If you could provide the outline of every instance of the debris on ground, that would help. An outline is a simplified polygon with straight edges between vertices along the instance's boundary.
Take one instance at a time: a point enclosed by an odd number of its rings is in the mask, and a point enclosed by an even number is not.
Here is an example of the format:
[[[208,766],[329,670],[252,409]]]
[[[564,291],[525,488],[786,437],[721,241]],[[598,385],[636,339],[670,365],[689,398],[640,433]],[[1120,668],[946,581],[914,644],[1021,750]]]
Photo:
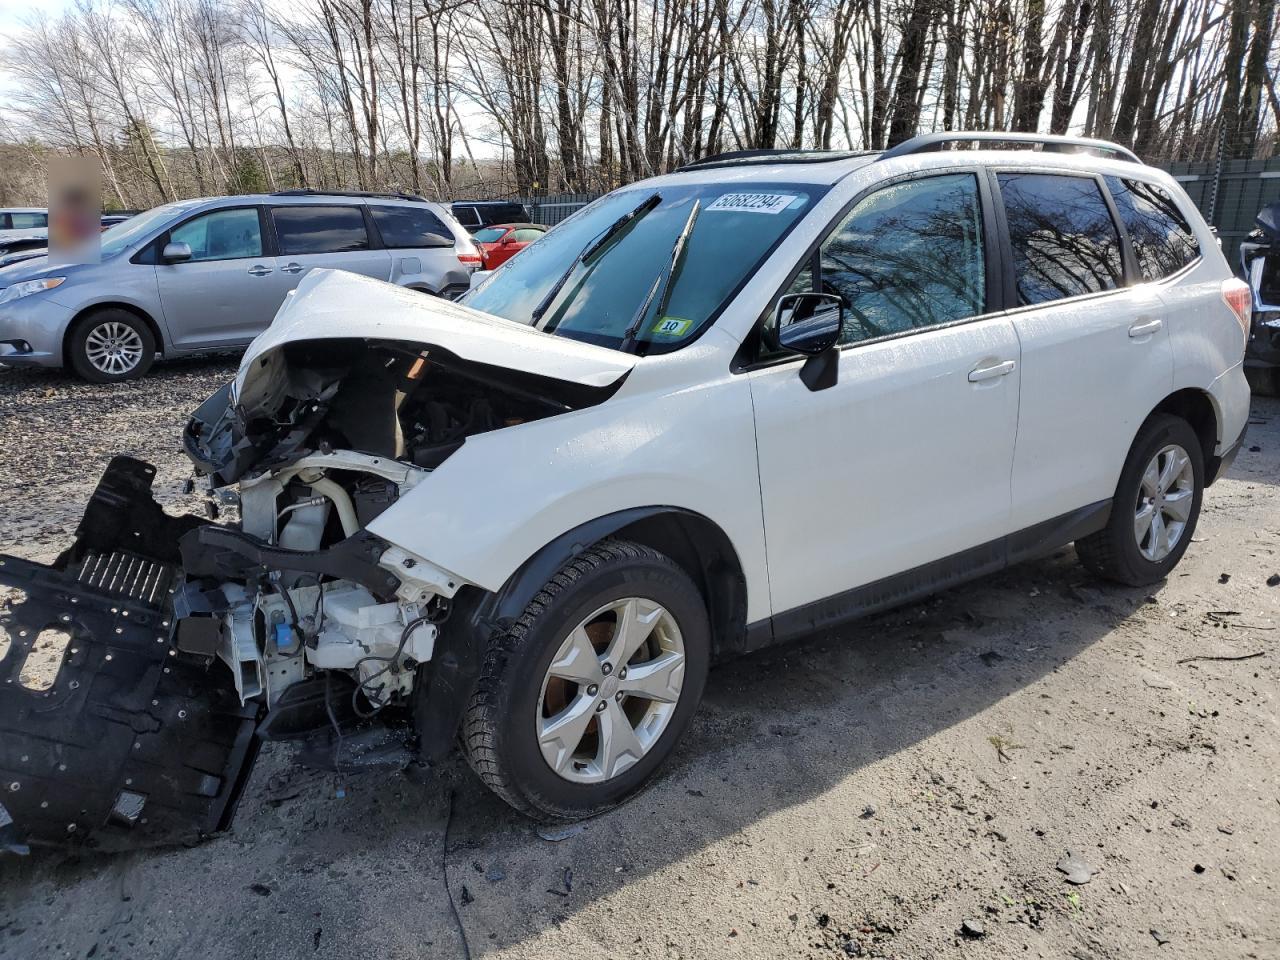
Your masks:
[[[1076,885],[1082,885],[1090,882],[1096,870],[1073,852],[1069,851],[1057,864],[1057,869],[1065,874],[1067,882]]]
[[[582,833],[586,830],[586,824],[580,823],[563,825],[539,825],[536,831],[539,837],[545,840],[553,842],[560,842]]]
[[[961,926],[960,931],[966,938],[977,939],[985,936],[986,932],[983,924],[980,920],[974,919],[965,919]]]
[[[1151,928],[1149,932],[1159,946],[1170,942],[1168,937],[1161,931],[1155,928]]]

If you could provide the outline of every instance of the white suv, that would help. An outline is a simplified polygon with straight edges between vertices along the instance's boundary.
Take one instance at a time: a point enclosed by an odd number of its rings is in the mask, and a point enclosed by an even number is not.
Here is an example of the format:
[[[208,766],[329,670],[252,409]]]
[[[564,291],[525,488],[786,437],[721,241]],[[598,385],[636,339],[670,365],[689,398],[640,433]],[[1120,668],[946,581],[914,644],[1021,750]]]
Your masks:
[[[198,723],[204,773],[219,772],[218,788],[179,798],[183,823],[210,830],[226,822],[258,739],[318,738],[333,765],[402,759],[404,733],[429,760],[460,742],[478,776],[516,808],[541,819],[587,817],[619,803],[652,777],[690,724],[712,662],[922,596],[1070,542],[1091,571],[1127,585],[1159,582],[1189,547],[1204,491],[1232,458],[1246,426],[1249,393],[1241,367],[1250,302],[1201,218],[1171,178],[1109,143],[1000,134],[991,140],[1032,139],[1039,150],[938,151],[942,140],[983,140],[982,134],[923,137],[881,154],[745,153],[714,157],[598,199],[452,305],[342,273],[313,272],[246,356],[236,381],[204,404],[187,430],[187,450],[216,488],[239,483],[240,525],[164,515],[149,496],[153,468],[121,457],[108,470],[71,548],[52,570],[6,557],[0,577],[28,591],[8,626],[30,630],[55,614],[78,626],[78,650],[112,650],[116,661],[66,662],[58,681],[111,692],[103,677],[138,677],[136,697],[183,705],[186,729],[162,706],[154,732],[136,734],[152,767],[116,771],[86,821],[128,831],[116,807],[155,802],[146,777],[179,781]],[[70,733],[46,728],[44,714],[13,722],[15,690],[0,687],[0,738],[12,754],[93,730],[96,714]],[[3,797],[20,827],[65,836],[66,815],[53,793],[21,790]]]

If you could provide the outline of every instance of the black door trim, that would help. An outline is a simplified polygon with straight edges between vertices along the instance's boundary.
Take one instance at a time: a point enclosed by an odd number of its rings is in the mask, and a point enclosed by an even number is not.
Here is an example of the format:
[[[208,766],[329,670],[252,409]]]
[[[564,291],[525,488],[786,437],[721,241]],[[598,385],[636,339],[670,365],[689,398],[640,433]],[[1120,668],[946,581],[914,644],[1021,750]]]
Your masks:
[[[747,626],[746,649],[753,650],[770,644],[832,629],[873,613],[892,608],[1000,570],[1006,567],[1043,554],[1103,529],[1109,520],[1112,502],[1108,499],[1078,509],[989,542],[903,572],[800,606]]]

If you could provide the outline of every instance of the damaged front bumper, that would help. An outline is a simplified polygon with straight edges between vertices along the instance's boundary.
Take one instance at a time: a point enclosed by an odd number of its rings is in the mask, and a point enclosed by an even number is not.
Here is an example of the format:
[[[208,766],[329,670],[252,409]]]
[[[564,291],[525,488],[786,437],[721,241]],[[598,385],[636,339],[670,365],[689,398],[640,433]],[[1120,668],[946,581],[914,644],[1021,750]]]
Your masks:
[[[310,752],[331,768],[408,761],[406,731],[390,736],[364,719],[411,692],[416,664],[430,658],[437,627],[424,616],[411,630],[399,620],[419,608],[396,597],[423,589],[419,581],[392,575],[379,560],[389,546],[363,530],[321,551],[288,550],[195,516],[168,516],[151,495],[154,467],[129,457],[114,458],[87,506],[72,546],[48,566],[6,555],[0,556],[0,594],[18,592],[0,609],[0,700],[0,848],[23,852],[28,844],[86,844],[105,851],[190,842],[228,827],[262,740],[311,738]],[[298,629],[296,604],[313,595],[320,618]],[[282,571],[295,580],[292,590],[280,585]],[[330,733],[347,751],[328,750]]]

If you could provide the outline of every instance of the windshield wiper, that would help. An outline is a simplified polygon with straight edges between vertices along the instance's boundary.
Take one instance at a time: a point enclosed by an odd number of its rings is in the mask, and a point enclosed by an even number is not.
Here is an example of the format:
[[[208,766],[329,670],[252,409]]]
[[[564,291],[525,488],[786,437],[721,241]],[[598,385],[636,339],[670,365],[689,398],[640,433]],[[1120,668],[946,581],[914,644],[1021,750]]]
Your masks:
[[[656,193],[649,197],[632,210],[615,221],[597,236],[585,247],[553,285],[532,312],[530,325],[536,328],[542,318],[577,267],[591,259],[631,223],[646,214],[661,202],[661,196]]]
[[[630,352],[635,346],[640,329],[656,296],[658,296],[658,316],[662,315],[667,306],[671,291],[683,265],[683,255],[700,212],[700,200],[695,200],[689,216],[683,228],[673,244],[671,257],[667,266],[655,279],[645,299],[624,334],[618,349],[624,352]]]

